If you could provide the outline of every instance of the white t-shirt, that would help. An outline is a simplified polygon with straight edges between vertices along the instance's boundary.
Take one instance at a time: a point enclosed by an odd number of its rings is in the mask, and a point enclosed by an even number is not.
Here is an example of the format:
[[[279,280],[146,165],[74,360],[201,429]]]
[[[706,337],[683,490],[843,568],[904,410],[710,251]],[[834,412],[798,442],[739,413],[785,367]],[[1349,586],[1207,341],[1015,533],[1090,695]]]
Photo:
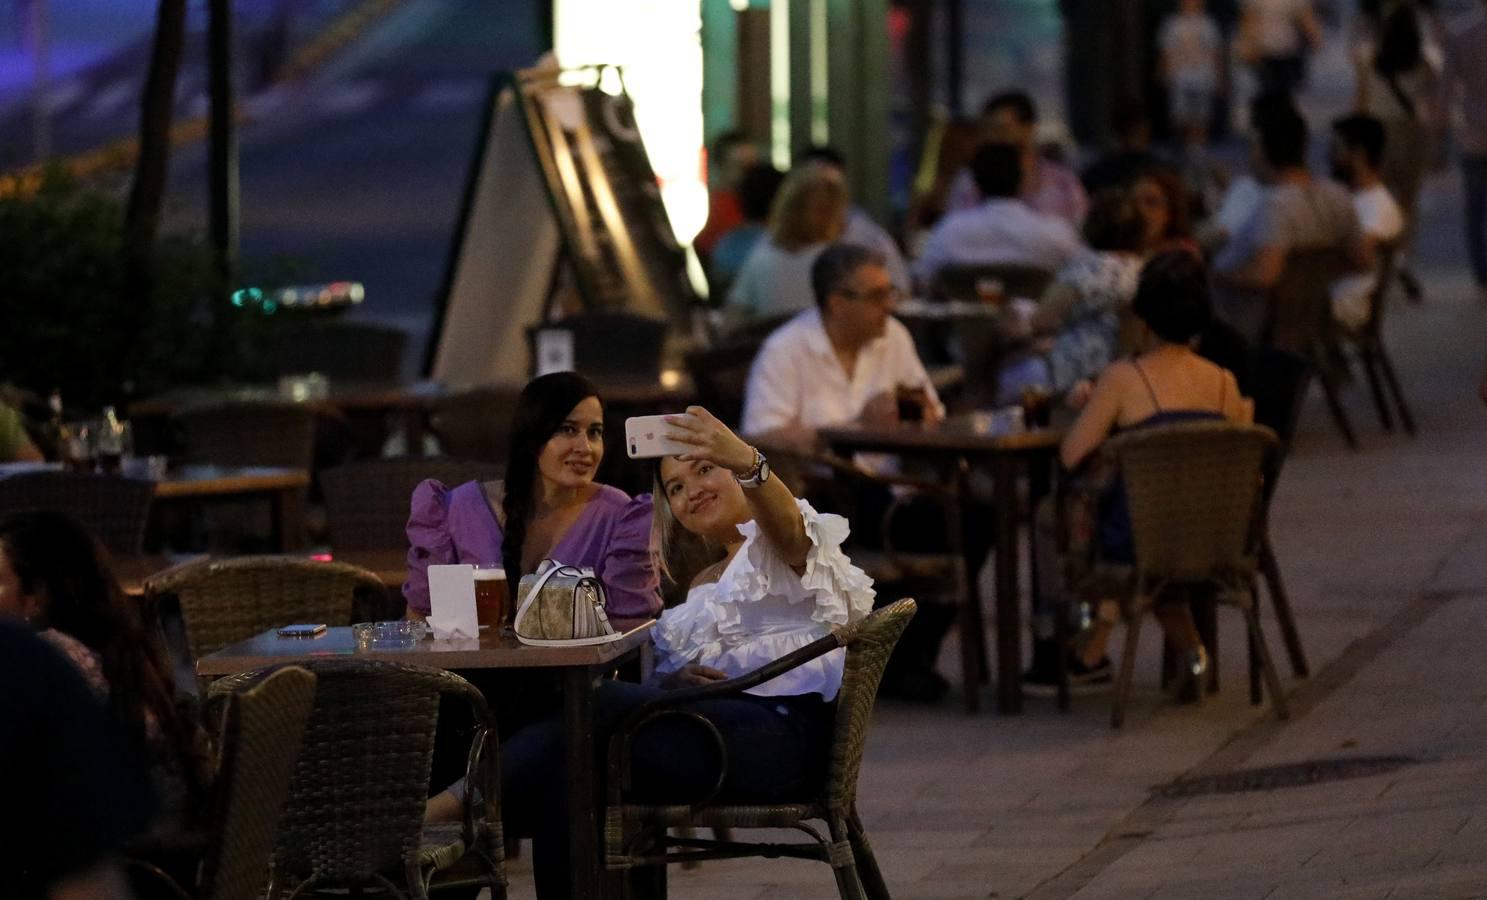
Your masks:
[[[1163,24],[1159,38],[1159,44],[1168,66],[1174,86],[1193,90],[1213,90],[1217,84],[1217,54],[1222,46],[1220,33],[1214,21],[1208,15],[1200,13],[1179,13],[1169,16]]]
[[[1353,204],[1364,234],[1378,243],[1390,243],[1397,239],[1404,229],[1404,221],[1402,211],[1390,193],[1382,184],[1353,193]],[[1341,279],[1332,286],[1331,292],[1333,315],[1338,322],[1350,328],[1360,328],[1368,321],[1370,296],[1377,285],[1379,272],[1375,271],[1352,274]]]
[[[1310,8],[1311,0],[1246,0],[1246,6],[1256,17],[1257,28],[1256,33],[1259,49],[1264,56],[1288,57],[1300,55],[1303,49],[1303,40],[1300,23],[1305,12]]]

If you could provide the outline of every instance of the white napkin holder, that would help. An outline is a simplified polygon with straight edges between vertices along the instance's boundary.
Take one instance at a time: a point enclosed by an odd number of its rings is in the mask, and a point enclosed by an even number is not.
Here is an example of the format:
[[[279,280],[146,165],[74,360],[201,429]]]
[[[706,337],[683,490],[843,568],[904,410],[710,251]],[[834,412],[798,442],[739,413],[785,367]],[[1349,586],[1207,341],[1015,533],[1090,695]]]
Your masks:
[[[470,639],[479,641],[479,629],[475,598],[474,567],[468,564],[430,565],[427,570],[430,595],[431,610],[427,620],[435,640]]]

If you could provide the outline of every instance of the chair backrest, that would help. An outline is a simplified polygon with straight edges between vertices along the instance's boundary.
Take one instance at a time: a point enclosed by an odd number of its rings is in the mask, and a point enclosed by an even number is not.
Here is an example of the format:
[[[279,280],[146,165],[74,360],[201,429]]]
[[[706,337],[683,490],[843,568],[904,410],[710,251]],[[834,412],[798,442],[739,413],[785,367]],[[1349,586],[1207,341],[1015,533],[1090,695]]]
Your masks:
[[[363,590],[385,601],[385,587],[373,572],[342,562],[321,562],[302,557],[252,556],[220,560],[204,559],[168,571],[145,582],[147,596],[175,595],[179,600],[189,650],[193,660],[267,630],[297,623],[351,624],[356,593]]]
[[[0,514],[36,510],[52,510],[67,513],[87,527],[111,553],[128,556],[139,555],[142,551],[155,484],[147,480],[79,473],[45,471],[19,474],[0,478]]]
[[[302,405],[287,402],[248,400],[197,406],[181,410],[172,417],[183,433],[185,462],[193,464],[207,464],[227,466],[276,466],[310,470],[313,466],[316,418],[314,411]]]
[[[1262,506],[1263,475],[1269,454],[1275,451],[1276,435],[1263,426],[1222,423],[1195,423],[1140,429],[1112,439],[1109,449],[1116,454],[1127,492],[1137,572],[1150,583],[1168,579],[1198,581],[1253,568]]]
[[[451,487],[473,480],[486,481],[501,478],[503,467],[489,462],[448,457],[406,457],[362,461],[323,471],[320,476],[332,546],[335,551],[376,550],[407,547],[406,526],[412,490],[424,479],[436,479]]]
[[[1268,300],[1266,342],[1280,348],[1303,354],[1312,354],[1317,342],[1326,340],[1333,332],[1333,316],[1331,304],[1331,286],[1351,270],[1351,265],[1344,252],[1336,248],[1299,249],[1289,252],[1280,280],[1272,287]]]
[[[720,420],[734,428],[740,428],[747,384],[752,364],[767,335],[733,339],[726,344],[686,354],[685,364],[693,381],[699,403]]]
[[[536,333],[545,330],[567,330],[573,333],[574,368],[601,383],[606,378],[620,377],[641,381],[659,378],[663,345],[670,324],[666,321],[629,312],[611,310],[587,312],[558,321],[528,327],[529,348],[532,360],[536,361]]]
[[[918,607],[913,599],[904,599],[874,611],[862,620],[837,631],[837,637],[846,649],[842,685],[837,698],[836,719],[824,795],[825,804],[833,808],[848,808],[854,803],[867,732],[880,680],[890,654]]]
[[[430,419],[430,428],[439,439],[444,452],[450,456],[495,464],[504,469],[509,452],[512,422],[522,385],[486,385],[452,393],[436,401]]]
[[[472,707],[477,725],[476,741],[494,772],[495,741],[485,739],[494,726],[480,692],[458,675],[437,669],[381,661],[336,659],[302,663],[317,679],[313,710],[289,790],[274,853],[275,872],[287,882],[311,880],[324,887],[379,884],[381,872],[405,873],[419,854],[441,696],[460,697]],[[261,670],[221,680],[212,686],[212,692],[240,690],[257,682],[265,673]],[[499,809],[498,788],[488,779],[480,779],[488,809]]]
[[[980,299],[977,283],[984,280],[1000,281],[1006,296],[1036,299],[1041,297],[1053,280],[1053,272],[1034,266],[1007,263],[1003,264],[952,265],[941,268],[934,277],[931,292],[933,296],[951,300],[976,301]]]
[[[1243,386],[1255,404],[1254,420],[1256,424],[1270,428],[1277,437],[1282,453],[1287,452],[1292,442],[1314,373],[1314,368],[1308,358],[1275,347],[1259,346],[1251,351],[1247,385]]]
[[[275,375],[298,374],[317,372],[334,379],[366,381],[395,381],[400,378],[408,341],[408,333],[400,329],[363,322],[335,321],[308,323],[281,323],[268,334],[266,354],[268,364]]]
[[[262,895],[268,877],[272,853],[316,693],[316,677],[304,668],[293,666],[279,669],[252,688],[229,697],[223,730],[221,762],[213,792],[211,818],[215,835],[204,865],[199,896],[205,900],[255,900]]]

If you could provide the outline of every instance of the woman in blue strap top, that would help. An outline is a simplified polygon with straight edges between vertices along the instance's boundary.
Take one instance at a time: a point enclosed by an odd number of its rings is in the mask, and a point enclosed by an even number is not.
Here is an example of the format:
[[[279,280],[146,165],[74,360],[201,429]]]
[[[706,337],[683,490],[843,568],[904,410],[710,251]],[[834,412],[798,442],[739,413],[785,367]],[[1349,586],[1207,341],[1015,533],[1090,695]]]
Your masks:
[[[1110,436],[1129,430],[1183,422],[1208,420],[1247,423],[1253,420],[1253,403],[1240,394],[1233,374],[1200,357],[1194,350],[1195,341],[1211,320],[1212,304],[1207,272],[1203,261],[1187,250],[1177,250],[1156,255],[1144,266],[1131,308],[1140,323],[1140,353],[1112,364],[1103,372],[1060,448],[1061,463],[1069,470],[1076,470],[1089,460]],[[1101,560],[1132,561],[1133,555],[1129,516],[1121,481],[1101,501],[1095,531]],[[1160,608],[1157,613],[1168,639],[1187,668],[1197,675],[1207,668],[1206,654],[1187,605]],[[1071,663],[1071,672],[1092,682],[1108,681],[1109,668],[1103,654],[1109,626],[1101,622],[1083,643],[1083,648]]]

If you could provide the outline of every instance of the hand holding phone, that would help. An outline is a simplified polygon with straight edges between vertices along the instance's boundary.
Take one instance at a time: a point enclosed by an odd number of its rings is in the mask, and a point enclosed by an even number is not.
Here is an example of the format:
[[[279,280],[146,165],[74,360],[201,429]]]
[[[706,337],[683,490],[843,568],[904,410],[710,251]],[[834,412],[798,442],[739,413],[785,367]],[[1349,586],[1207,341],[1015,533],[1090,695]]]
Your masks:
[[[695,449],[695,447],[669,437],[674,426],[667,422],[668,415],[654,415],[628,418],[625,424],[625,442],[628,456],[633,459],[642,459],[681,455]],[[671,414],[675,416],[687,414]]]

